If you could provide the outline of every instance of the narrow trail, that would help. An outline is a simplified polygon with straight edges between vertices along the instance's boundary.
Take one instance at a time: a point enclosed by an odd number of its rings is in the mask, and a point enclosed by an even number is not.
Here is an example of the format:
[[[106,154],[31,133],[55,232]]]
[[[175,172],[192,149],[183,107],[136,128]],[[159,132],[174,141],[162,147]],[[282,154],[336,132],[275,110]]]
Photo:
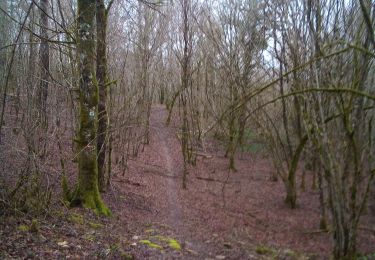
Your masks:
[[[182,224],[182,212],[181,205],[178,199],[178,194],[176,190],[180,188],[178,184],[180,178],[181,172],[178,164],[175,160],[176,156],[178,158],[180,154],[173,154],[169,146],[175,147],[179,145],[174,130],[169,127],[165,124],[167,116],[167,112],[164,107],[160,106],[156,106],[153,110],[151,118],[151,125],[153,129],[153,135],[154,139],[153,142],[160,145],[161,154],[164,169],[171,178],[165,178],[166,183],[165,187],[168,200],[168,224],[174,227],[178,232],[181,228]]]
[[[157,212],[149,216],[149,224],[155,232],[155,234],[175,239],[181,244],[182,250],[178,251],[163,252],[162,259],[178,258],[189,259],[204,259],[209,256],[209,246],[201,239],[196,237],[194,230],[197,226],[192,226],[192,217],[185,200],[189,190],[182,190],[182,180],[183,160],[181,152],[181,147],[177,135],[178,128],[171,123],[170,127],[165,124],[168,114],[168,112],[164,106],[158,105],[154,105],[152,109],[150,117],[150,142],[136,161],[142,164],[142,171],[137,167],[136,172],[142,172],[142,180],[147,188]]]

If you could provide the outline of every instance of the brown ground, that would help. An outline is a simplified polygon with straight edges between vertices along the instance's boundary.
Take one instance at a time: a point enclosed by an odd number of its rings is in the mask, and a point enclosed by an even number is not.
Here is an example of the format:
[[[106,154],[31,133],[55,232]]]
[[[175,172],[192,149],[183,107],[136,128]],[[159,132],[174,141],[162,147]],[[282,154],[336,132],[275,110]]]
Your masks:
[[[321,259],[328,258],[331,248],[331,234],[318,232],[319,212],[318,193],[308,188],[306,192],[300,192],[297,209],[291,210],[283,203],[284,189],[282,182],[273,182],[269,180],[272,167],[269,159],[263,157],[259,154],[241,153],[236,160],[237,172],[228,172],[227,161],[221,148],[213,140],[206,144],[205,156],[199,156],[197,166],[189,168],[187,190],[181,190],[182,159],[175,126],[165,127],[166,109],[161,106],[154,106],[151,117],[151,141],[140,156],[129,162],[129,168],[125,176],[118,175],[113,178],[112,189],[103,196],[113,213],[112,218],[100,218],[82,208],[66,209],[59,204],[50,216],[37,220],[37,232],[22,231],[22,225],[29,227],[31,223],[31,217],[21,215],[14,217],[6,215],[0,223],[0,259],[22,258],[53,259],[93,259],[97,258],[128,259],[132,256],[137,259],[304,259]],[[359,251],[367,255],[375,252],[375,235],[373,231],[361,230],[358,239]],[[368,216],[364,216],[362,225],[374,230],[374,221],[371,222]],[[175,239],[181,246],[181,250],[173,249],[170,244]]]

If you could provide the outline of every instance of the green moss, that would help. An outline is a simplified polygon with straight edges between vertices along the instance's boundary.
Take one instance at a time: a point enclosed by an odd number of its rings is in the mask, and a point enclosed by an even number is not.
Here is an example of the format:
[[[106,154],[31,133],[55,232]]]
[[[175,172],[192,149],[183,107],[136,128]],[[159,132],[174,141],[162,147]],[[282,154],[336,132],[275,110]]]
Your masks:
[[[152,242],[149,240],[140,240],[139,242],[148,246],[152,248],[158,249],[161,250],[163,249],[163,247],[157,244]]]
[[[120,258],[120,259],[125,260],[132,260],[135,258],[132,255],[126,252],[122,249],[120,244],[119,243],[115,243],[115,244],[109,246],[109,251],[113,254],[114,258],[116,255],[116,251]]]
[[[67,179],[65,175],[63,175],[62,179],[62,183],[61,183],[63,191],[63,198],[65,201],[69,201],[70,202],[72,198],[72,195],[70,190],[69,187]]]
[[[76,206],[80,205],[86,208],[94,210],[97,215],[111,216],[110,210],[106,207],[101,198],[98,188],[97,171],[98,173],[96,158],[96,153],[92,153],[92,150],[84,155],[81,155],[85,152],[81,152],[78,163],[79,163],[79,175],[78,184],[74,192],[70,196],[68,192],[65,193],[69,196],[66,196],[70,203],[70,206]],[[79,150],[84,150],[85,146],[80,145]]]
[[[89,222],[88,223],[88,224],[91,228],[96,229],[98,229],[103,227],[105,226],[99,223]]]
[[[129,254],[122,250],[120,250],[120,253],[121,259],[126,260],[133,260],[134,258],[133,256]]]
[[[118,243],[117,243],[110,245],[109,248],[111,251],[115,251],[120,249],[120,244]]]
[[[85,234],[83,237],[84,239],[92,242],[95,241],[95,236],[92,234]]]
[[[24,232],[28,232],[30,230],[29,226],[25,225],[20,225],[20,227],[19,225],[17,229],[20,231]]]
[[[168,225],[163,223],[161,223],[158,225],[162,228],[166,229],[170,229],[172,228]],[[150,224],[150,228],[152,225],[153,224]]]
[[[33,219],[31,223],[29,228],[30,232],[36,233],[39,232],[39,224],[37,220],[35,219]]]
[[[261,255],[274,254],[275,252],[276,251],[271,248],[267,248],[269,247],[258,245],[260,246],[257,246],[255,250],[256,252],[257,253]]]
[[[179,242],[175,239],[166,237],[159,235],[154,236],[150,237],[150,238],[159,240],[160,241],[168,243],[168,246],[173,249],[178,251],[181,250],[181,246]]]
[[[160,241],[167,242],[169,241],[169,238],[159,235],[154,235],[156,236],[152,236],[149,238],[158,240]]]
[[[293,251],[289,249],[285,249],[287,250],[284,250],[285,255],[292,258],[296,258],[297,256],[297,254]]]
[[[70,215],[69,217],[69,221],[71,221],[73,223],[83,225],[84,223],[84,219],[82,215],[74,213],[75,214]]]
[[[94,210],[96,214],[101,215],[107,216],[111,216],[111,212],[105,205],[100,197],[99,191],[98,190],[97,186],[95,191],[89,191],[81,192],[80,201],[84,208],[86,208]]]
[[[54,212],[53,210],[53,214],[55,217],[62,218],[66,215],[65,214],[63,211],[59,210],[55,210]]]
[[[169,246],[173,249],[178,251],[181,250],[181,246],[179,242],[178,241],[174,239],[170,239],[168,242]]]

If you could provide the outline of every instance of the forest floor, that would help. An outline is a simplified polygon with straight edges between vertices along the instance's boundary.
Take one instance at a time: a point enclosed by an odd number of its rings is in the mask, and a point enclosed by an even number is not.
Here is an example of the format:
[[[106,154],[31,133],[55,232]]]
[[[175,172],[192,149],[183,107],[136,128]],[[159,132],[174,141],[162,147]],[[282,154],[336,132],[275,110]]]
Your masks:
[[[328,259],[332,248],[331,238],[332,234],[319,232],[319,212],[318,191],[310,188],[312,181],[308,178],[306,192],[299,192],[297,209],[289,209],[283,202],[285,191],[281,181],[271,182],[272,164],[262,153],[248,152],[240,152],[236,160],[237,172],[229,171],[223,148],[214,140],[207,140],[204,150],[199,154],[196,167],[189,167],[187,190],[182,190],[182,159],[177,132],[178,127],[174,122],[169,126],[165,125],[167,110],[162,106],[153,106],[150,127],[150,142],[139,156],[129,161],[128,169],[125,175],[118,173],[113,177],[111,189],[103,195],[103,199],[112,211],[112,216],[108,218],[99,217],[87,210],[80,208],[66,209],[62,203],[57,203],[49,215],[35,219],[26,215],[0,215],[0,259],[26,258],[33,259],[172,259]],[[365,215],[362,220],[358,238],[358,250],[364,254],[374,254],[375,247],[375,220]]]

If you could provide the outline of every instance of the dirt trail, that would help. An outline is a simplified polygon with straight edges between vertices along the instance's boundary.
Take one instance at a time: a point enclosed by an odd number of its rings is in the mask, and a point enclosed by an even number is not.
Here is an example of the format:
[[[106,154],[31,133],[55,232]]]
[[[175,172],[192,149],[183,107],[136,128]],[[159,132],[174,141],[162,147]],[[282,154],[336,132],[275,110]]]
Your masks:
[[[195,259],[203,259],[216,256],[212,252],[215,250],[201,238],[196,236],[196,232],[197,226],[195,225],[194,218],[199,216],[192,214],[186,200],[189,190],[182,190],[182,158],[180,145],[177,136],[178,127],[173,125],[167,126],[165,124],[168,112],[164,106],[156,105],[152,109],[150,120],[150,143],[145,147],[143,152],[133,161],[130,164],[129,178],[134,182],[141,183],[146,189],[134,191],[141,196],[147,195],[148,201],[152,201],[152,213],[145,216],[149,231],[153,229],[153,234],[149,237],[147,233],[140,236],[144,239],[157,235],[175,239],[181,244],[182,250],[166,250],[161,252],[162,256],[158,255],[158,252],[154,250],[147,258],[157,258],[168,259],[172,258]],[[160,241],[152,241],[156,243]]]
[[[168,226],[167,230],[161,231],[163,234],[176,239],[181,243],[182,250],[178,252],[168,251],[163,253],[162,259],[174,259],[180,257],[184,259],[252,259],[238,243],[221,232],[221,227],[217,227],[214,223],[221,223],[218,225],[226,225],[220,214],[214,212],[220,209],[215,209],[211,206],[216,204],[217,198],[214,198],[214,203],[209,202],[208,195],[205,190],[196,183],[196,176],[201,174],[201,170],[193,167],[189,171],[187,186],[187,190],[182,189],[182,181],[183,161],[180,143],[177,136],[179,129],[178,124],[173,122],[167,127],[165,123],[168,115],[168,112],[164,106],[156,105],[152,108],[150,123],[150,143],[137,161],[145,163],[148,165],[142,179],[150,189],[150,193],[154,199],[154,203],[158,208],[158,214],[151,216],[151,221],[155,227],[159,221],[162,226]],[[206,188],[210,186],[205,183],[202,183]],[[203,171],[209,170],[204,167]]]
[[[151,118],[151,123],[153,134],[153,142],[156,144],[160,144],[160,148],[163,164],[164,169],[167,175],[171,177],[165,179],[166,183],[165,187],[168,201],[168,209],[169,217],[168,219],[169,225],[173,226],[177,231],[180,230],[182,224],[181,205],[178,199],[178,194],[176,190],[180,188],[177,183],[181,174],[181,171],[177,163],[174,158],[179,157],[178,153],[173,155],[171,150],[168,146],[172,143],[176,143],[172,147],[178,146],[178,141],[174,132],[171,128],[166,126],[165,124],[167,116],[167,111],[162,106],[154,107]]]

